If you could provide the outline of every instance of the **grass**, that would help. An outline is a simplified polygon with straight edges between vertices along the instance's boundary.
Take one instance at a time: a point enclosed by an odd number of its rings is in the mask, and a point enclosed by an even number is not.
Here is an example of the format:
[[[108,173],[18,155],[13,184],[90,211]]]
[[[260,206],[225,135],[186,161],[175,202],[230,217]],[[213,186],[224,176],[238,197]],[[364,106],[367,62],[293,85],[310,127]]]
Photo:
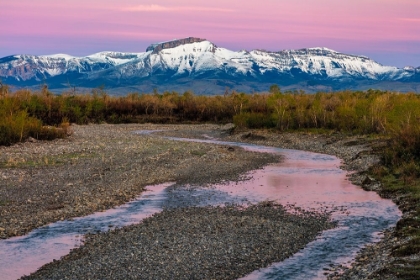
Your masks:
[[[7,206],[10,202],[9,201],[1,200],[0,201],[0,206]]]
[[[190,154],[195,155],[200,157],[206,154],[206,151],[200,150],[194,150],[190,152]]]
[[[401,246],[394,248],[393,252],[393,256],[402,257],[411,255],[420,252],[420,235],[413,237],[408,243],[407,243]],[[413,233],[415,232],[411,232],[409,233]],[[407,226],[410,227],[412,226]]]
[[[321,128],[303,128],[299,129],[293,129],[287,132],[289,132],[294,133],[292,132],[301,133],[305,133],[319,135],[330,135],[336,132],[337,131],[333,129]]]
[[[381,271],[381,274],[389,275],[390,274],[395,275],[398,279],[411,280],[418,280],[419,278],[420,266],[420,260],[400,260],[393,262],[391,266],[386,268],[385,269]]]
[[[17,158],[10,157],[4,162],[0,163],[0,168],[19,168],[36,167],[51,166],[67,164],[69,162],[74,163],[81,159],[88,158],[92,158],[98,155],[95,154],[78,153],[68,153],[64,154],[49,156],[41,156],[37,158],[29,158],[15,157]]]

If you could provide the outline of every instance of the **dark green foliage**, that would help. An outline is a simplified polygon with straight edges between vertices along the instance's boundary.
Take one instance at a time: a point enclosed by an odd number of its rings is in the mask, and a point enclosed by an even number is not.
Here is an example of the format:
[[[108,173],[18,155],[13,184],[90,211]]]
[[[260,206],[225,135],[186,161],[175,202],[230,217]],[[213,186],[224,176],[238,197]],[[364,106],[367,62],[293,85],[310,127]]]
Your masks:
[[[233,118],[234,123],[238,126],[242,127],[255,128],[270,128],[275,127],[275,123],[273,119],[268,115],[261,113],[240,113],[242,114],[235,115]]]
[[[407,256],[418,253],[420,252],[420,238],[419,236],[412,239],[406,244],[402,246],[395,249],[392,254],[394,256],[398,256],[400,257]]]
[[[9,126],[5,124],[1,124],[0,127],[0,145],[9,145],[13,143],[18,141],[17,137],[14,136],[12,132],[12,128]]]
[[[383,274],[389,276],[383,279],[393,279],[412,280],[416,280],[420,279],[420,261],[418,260],[405,260],[403,261],[396,261],[389,267],[382,270],[380,276],[376,279],[381,279]],[[392,275],[395,277],[391,277],[390,275]]]

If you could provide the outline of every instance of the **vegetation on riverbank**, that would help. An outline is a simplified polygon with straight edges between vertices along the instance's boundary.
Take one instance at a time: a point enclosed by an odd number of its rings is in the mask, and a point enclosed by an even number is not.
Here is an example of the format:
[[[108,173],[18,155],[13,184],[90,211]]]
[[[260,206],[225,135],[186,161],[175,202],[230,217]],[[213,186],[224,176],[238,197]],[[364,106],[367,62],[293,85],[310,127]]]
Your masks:
[[[39,96],[28,91],[19,91],[13,94],[9,94],[8,87],[0,83],[0,145],[9,145],[18,142],[24,141],[30,137],[43,140],[49,140],[57,138],[65,138],[70,132],[68,119],[62,117],[58,126],[46,126],[42,124],[45,123],[43,113],[39,114],[36,109],[30,111],[28,102],[32,97]],[[48,106],[48,100],[44,99],[42,103],[34,103],[31,105],[40,106]],[[44,94],[45,98],[52,94]]]
[[[108,96],[103,89],[95,89],[90,94],[77,95],[70,93],[54,95],[45,87],[39,92],[32,92],[28,90],[20,90],[9,94],[7,86],[1,85],[0,90],[0,144],[6,145],[25,140],[29,137],[40,139],[48,139],[66,136],[69,123],[85,124],[90,123],[140,123],[149,122],[158,123],[213,122],[217,123],[234,122],[237,127],[258,128],[266,128],[282,131],[311,130],[326,131],[336,131],[349,134],[371,134],[389,138],[389,147],[383,151],[384,167],[378,171],[381,176],[393,174],[405,183],[410,184],[420,177],[420,96],[416,94],[403,94],[373,90],[310,94],[295,92],[282,93],[276,85],[272,86],[269,93],[249,95],[233,91],[222,96],[196,96],[189,91],[182,94],[171,92],[148,94],[133,93],[123,97]],[[420,200],[420,189],[413,188],[414,197]]]
[[[8,145],[32,137],[38,139],[49,139],[66,136],[69,123],[136,123],[151,122],[158,123],[213,122],[217,123],[234,122],[237,127],[272,129],[276,131],[336,131],[346,134],[365,134],[387,138],[388,146],[378,151],[382,156],[381,164],[372,168],[371,174],[383,182],[383,195],[402,198],[398,202],[403,210],[413,214],[398,223],[396,233],[401,236],[409,238],[408,244],[395,248],[393,253],[397,258],[390,268],[390,273],[397,273],[403,279],[420,279],[420,261],[407,256],[420,253],[420,96],[414,93],[402,94],[377,90],[308,94],[301,92],[283,92],[275,85],[271,87],[269,93],[249,95],[233,91],[221,96],[196,96],[190,92],[180,94],[173,92],[146,94],[133,93],[123,97],[109,96],[103,89],[95,89],[91,93],[80,95],[69,92],[58,95],[51,94],[45,86],[40,92],[21,90],[11,93],[6,85],[0,85],[0,145]]]

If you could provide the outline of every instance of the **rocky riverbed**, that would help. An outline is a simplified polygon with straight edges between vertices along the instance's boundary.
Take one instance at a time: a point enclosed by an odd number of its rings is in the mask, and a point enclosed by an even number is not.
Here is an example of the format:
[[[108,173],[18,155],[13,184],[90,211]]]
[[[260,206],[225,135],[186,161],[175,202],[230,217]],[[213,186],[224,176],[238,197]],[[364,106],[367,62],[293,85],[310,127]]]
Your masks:
[[[271,162],[278,161],[280,157],[266,154],[247,152],[238,148],[233,149],[229,147],[196,143],[181,143],[153,137],[138,137],[132,131],[146,129],[178,129],[175,127],[136,125],[103,125],[72,126],[73,134],[70,138],[51,141],[30,141],[9,147],[0,147],[0,239],[24,234],[35,228],[57,221],[85,215],[125,203],[140,194],[146,185],[168,182],[207,184],[218,182],[222,180],[241,180],[241,175],[248,170],[257,169]]]
[[[350,171],[349,178],[354,184],[360,186],[367,191],[374,191],[378,193],[382,196],[393,200],[403,210],[403,218],[410,218],[414,213],[404,210],[405,205],[404,197],[398,196],[389,196],[389,194],[382,191],[381,183],[373,178],[367,175],[369,168],[380,161],[379,151],[387,146],[387,140],[383,138],[377,137],[373,138],[368,136],[350,136],[337,133],[327,134],[299,133],[283,133],[279,134],[270,132],[265,130],[255,130],[251,131],[237,131],[224,138],[233,141],[239,141],[255,143],[271,146],[317,152],[336,156],[342,160],[342,164],[341,168]],[[395,233],[395,227],[383,232],[381,240],[378,242],[367,246],[360,251],[356,257],[354,262],[347,266],[333,266],[325,272],[329,280],[334,280],[343,279],[348,280],[371,279],[403,279],[391,273],[389,268],[392,262],[396,262],[401,263],[401,267],[404,268],[405,259],[396,257],[392,254],[393,248],[407,243],[409,239]],[[413,260],[420,260],[420,254],[410,256]]]
[[[60,261],[49,264],[36,273],[22,279],[235,279],[274,262],[280,261],[290,256],[316,237],[319,232],[332,227],[327,215],[307,213],[290,214],[281,206],[268,203],[264,203],[246,208],[230,207],[194,207],[165,210],[145,220],[140,224],[97,235],[88,236],[84,246],[75,250]]]
[[[214,137],[229,141],[236,141],[276,147],[309,151],[332,155],[342,159],[342,169],[350,171],[349,176],[350,181],[368,191],[374,191],[387,198],[391,199],[403,209],[403,218],[409,218],[414,214],[409,211],[404,211],[404,197],[396,196],[389,197],[389,194],[382,192],[381,183],[368,175],[368,169],[380,161],[379,151],[387,145],[387,140],[383,138],[356,135],[351,136],[338,133],[322,134],[306,132],[294,133],[278,133],[265,130],[241,130],[235,129],[230,125],[223,128],[209,130],[203,129],[164,132],[165,134],[177,137],[198,138]],[[335,280],[342,279],[348,280],[369,279],[400,279],[388,271],[392,262],[398,262],[402,264],[407,263],[405,259],[392,256],[392,249],[405,244],[410,240],[395,233],[395,228],[391,228],[383,233],[381,241],[367,246],[359,252],[351,266],[333,266],[325,272],[327,278]],[[420,254],[410,256],[415,259],[420,260]]]
[[[369,190],[380,190],[380,184],[366,176],[363,171],[380,159],[371,150],[387,144],[382,140],[363,137],[345,137],[339,134],[321,135],[306,133],[287,133],[279,134],[266,131],[232,131],[232,126],[204,125],[90,125],[86,126],[72,126],[74,132],[71,138],[49,142],[29,142],[9,147],[0,147],[0,181],[0,237],[5,238],[26,233],[31,229],[58,220],[84,215],[121,204],[141,193],[146,185],[171,181],[182,183],[209,184],[225,180],[240,180],[245,172],[279,160],[277,156],[247,152],[241,149],[207,144],[175,142],[159,138],[133,135],[134,130],[163,130],[158,133],[169,136],[199,138],[221,138],[227,141],[249,142],[279,147],[305,150],[335,155],[343,159],[343,168],[354,171],[350,179]],[[148,232],[153,238],[160,232],[157,244],[147,243],[141,245],[128,242],[140,251],[154,252],[152,246],[169,246],[165,249],[175,248],[170,237],[176,234],[162,225],[166,224],[173,229],[179,228],[180,240],[190,240],[216,248],[217,242],[202,242],[193,229],[195,224],[199,224],[202,217],[208,215],[215,218],[211,220],[214,229],[219,223],[222,234],[220,240],[228,240],[232,234],[237,237],[253,228],[273,223],[281,224],[281,219],[292,217],[285,214],[282,207],[270,205],[263,208],[259,205],[250,207],[249,220],[244,232],[233,232],[229,225],[237,222],[238,213],[245,213],[243,208],[194,208],[167,210],[148,219],[146,223],[155,225],[157,231]],[[87,263],[92,263],[79,270],[88,273],[91,269],[108,270],[97,266],[101,263],[114,264],[122,270],[128,267],[135,272],[137,268],[130,265],[139,255],[125,255],[122,247],[129,236],[147,236],[147,228],[141,224],[107,233],[88,237],[86,245],[74,251],[62,260],[49,265],[33,276],[52,275],[64,267],[71,280],[72,271],[71,264],[83,259]],[[363,252],[369,251],[369,258],[361,255],[351,269],[340,267],[331,269],[329,277],[333,279],[365,279],[383,268],[389,260],[386,251],[396,243],[405,241],[388,238]],[[332,226],[327,221],[327,215],[315,216],[307,212],[303,217],[293,217],[295,223],[291,223],[281,236],[287,240],[301,223],[309,231],[312,238],[321,230]],[[277,252],[260,259],[254,256],[259,268],[273,261],[278,261],[289,255],[286,251],[290,253],[310,240],[302,238],[295,249],[279,245]],[[237,274],[240,268],[221,270],[219,277],[234,278],[245,274]],[[209,262],[199,272],[217,270],[217,264]],[[213,253],[224,255],[219,251],[210,249],[200,251],[206,259]],[[150,265],[156,264],[163,260],[158,254],[152,254]],[[244,271],[253,271],[255,264],[243,263]],[[256,242],[261,250],[270,250],[270,245],[263,246],[264,242]],[[251,216],[262,214],[261,209],[266,210],[267,216],[260,219]],[[245,246],[244,251],[234,251],[242,254],[254,250]],[[276,236],[273,232],[268,230],[272,243]],[[182,221],[187,215],[190,222],[183,225]],[[247,243],[254,242],[248,237],[242,236]],[[100,257],[101,253],[108,258],[108,263]],[[191,272],[189,264],[182,267]],[[238,241],[238,249],[245,245]],[[304,224],[305,218],[312,223]],[[218,276],[208,274],[211,279]],[[393,236],[391,231],[385,236]],[[115,242],[121,239],[125,242]]]

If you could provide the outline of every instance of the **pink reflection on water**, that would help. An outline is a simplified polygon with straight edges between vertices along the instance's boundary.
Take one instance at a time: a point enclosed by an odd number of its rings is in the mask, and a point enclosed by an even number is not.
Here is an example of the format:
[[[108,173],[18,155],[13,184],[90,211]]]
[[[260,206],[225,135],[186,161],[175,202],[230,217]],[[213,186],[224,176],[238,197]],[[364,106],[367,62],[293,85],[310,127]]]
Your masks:
[[[237,196],[246,198],[250,202],[255,203],[266,200],[273,200],[284,205],[291,204],[306,210],[331,211],[334,220],[343,221],[339,228],[323,232],[319,240],[324,239],[326,244],[316,245],[317,240],[308,245],[303,251],[298,253],[293,257],[281,263],[292,267],[288,270],[301,272],[306,269],[306,274],[293,274],[295,279],[324,279],[322,267],[326,267],[329,263],[346,262],[364,244],[371,242],[370,236],[376,232],[385,228],[396,221],[396,216],[401,215],[391,201],[382,199],[375,192],[365,192],[359,187],[352,185],[346,178],[346,172],[339,169],[340,160],[331,156],[293,150],[287,150],[243,144],[205,140],[170,138],[176,140],[215,143],[226,145],[241,146],[249,150],[282,154],[286,159],[281,163],[268,166],[263,169],[251,172],[252,180],[214,186],[218,190]],[[161,204],[155,202],[165,200],[165,189],[169,184],[150,187],[151,192],[146,193],[135,202],[131,202],[120,207],[86,217],[75,219],[78,223],[68,226],[72,231],[63,234],[55,232],[42,234],[42,229],[37,230],[27,236],[0,242],[0,268],[2,279],[14,279],[34,271],[42,265],[68,253],[71,248],[80,245],[80,235],[75,227],[85,230],[82,234],[86,233],[86,229],[90,230],[105,229],[110,225],[121,226],[139,222],[146,217],[161,210]],[[259,279],[264,278],[264,271],[258,271],[248,276],[247,279]],[[375,224],[378,217],[382,219],[380,225],[366,231],[364,225]],[[352,247],[348,249],[346,244],[343,248],[332,250],[345,243],[344,236],[347,240],[347,244]],[[49,226],[60,228],[60,222]],[[143,200],[148,200],[147,204],[136,204]],[[287,271],[282,266],[279,271]],[[345,223],[348,216],[353,217]],[[326,250],[324,245],[330,245]],[[318,268],[312,269],[317,264]],[[292,279],[286,277],[282,279]]]
[[[37,240],[29,244],[25,237],[17,237],[8,239],[9,246],[0,245],[1,250],[0,255],[0,263],[1,279],[7,280],[18,279],[24,275],[28,275],[33,272],[34,272],[43,265],[61,257],[69,253],[70,249],[78,247],[82,244],[82,235],[73,235],[71,236],[61,236],[53,238],[49,238],[48,242],[44,242],[41,240]]]
[[[247,197],[252,202],[257,202],[267,200],[272,200],[284,205],[291,204],[307,210],[319,209],[321,204],[329,208],[336,206],[348,205],[350,203],[359,203],[380,201],[384,203],[392,204],[392,202],[382,199],[374,192],[367,192],[349,182],[347,178],[347,173],[339,168],[340,164],[340,159],[333,157],[329,157],[324,160],[319,160],[318,154],[306,152],[301,152],[303,156],[298,151],[288,150],[283,150],[282,153],[285,157],[284,161],[280,163],[267,166],[260,170],[253,171],[248,174],[253,178],[247,181],[216,186],[217,189],[228,192],[232,195],[243,196]],[[357,213],[358,207],[351,210],[353,214],[364,214],[362,213]]]
[[[105,231],[116,226],[120,227],[131,224],[138,223],[145,218],[150,216],[162,210],[159,200],[164,200],[166,197],[164,193],[165,189],[174,183],[166,183],[158,185],[148,186],[146,191],[138,199],[118,207],[102,212],[98,212],[91,215],[74,219],[74,221],[60,221],[41,228],[36,229],[24,236],[11,238],[0,241],[0,279],[5,280],[11,280],[16,279],[34,272],[43,265],[61,257],[69,253],[71,249],[78,247],[82,244],[84,234],[90,232]],[[147,204],[140,204],[147,199]],[[139,207],[135,205],[140,203]]]
[[[347,172],[340,169],[340,160],[334,157],[325,157],[312,153],[289,150],[285,150],[281,153],[286,157],[282,163],[267,166],[260,170],[253,171],[248,174],[253,179],[246,181],[216,186],[217,190],[225,191],[232,195],[246,197],[253,203],[266,200],[275,201],[283,205],[290,205],[311,211],[330,212],[333,220],[338,221],[338,227],[322,233],[320,237],[292,257],[282,262],[254,272],[240,279],[248,280],[255,279],[272,279],[271,276],[276,275],[276,279],[326,279],[322,267],[326,267],[329,263],[342,264],[349,264],[354,258],[358,250],[366,243],[378,241],[381,235],[374,230],[384,230],[386,226],[376,226],[376,220],[389,219],[391,226],[401,213],[390,200],[382,199],[376,192],[367,192],[347,180]],[[322,261],[311,256],[322,252],[328,247],[342,246],[341,241],[348,236],[345,245],[336,252],[331,251],[333,256],[322,259],[325,264],[311,270],[311,267],[316,267],[315,262]],[[350,237],[346,234],[355,231]],[[358,236],[363,236],[362,240],[358,240]],[[326,247],[322,244],[325,239]]]

